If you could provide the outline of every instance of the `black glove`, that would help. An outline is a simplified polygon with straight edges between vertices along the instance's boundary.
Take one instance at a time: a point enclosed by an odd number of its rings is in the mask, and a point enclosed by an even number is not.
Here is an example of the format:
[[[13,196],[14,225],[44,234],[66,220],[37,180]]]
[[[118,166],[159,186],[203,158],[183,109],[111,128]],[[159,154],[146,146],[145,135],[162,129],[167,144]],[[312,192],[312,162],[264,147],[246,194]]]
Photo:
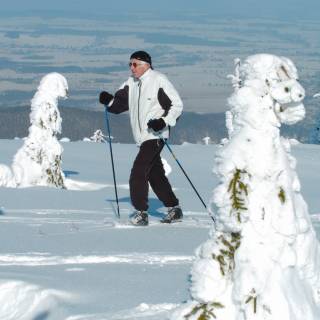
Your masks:
[[[101,104],[108,105],[110,102],[114,97],[109,93],[105,91],[102,91],[99,96],[99,101]]]
[[[148,128],[152,129],[156,132],[160,131],[166,127],[166,125],[165,121],[161,118],[157,119],[153,119],[149,120],[149,122],[147,124]]]

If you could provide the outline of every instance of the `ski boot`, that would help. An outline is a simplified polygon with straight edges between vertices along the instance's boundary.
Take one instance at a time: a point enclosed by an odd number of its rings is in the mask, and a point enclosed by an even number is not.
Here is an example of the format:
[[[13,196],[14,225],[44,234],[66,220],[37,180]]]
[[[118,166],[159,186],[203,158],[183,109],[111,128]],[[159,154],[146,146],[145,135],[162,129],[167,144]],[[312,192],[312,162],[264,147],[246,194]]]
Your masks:
[[[160,221],[163,223],[169,223],[181,221],[183,217],[183,214],[180,206],[178,204],[177,206],[171,207],[168,208],[168,212],[166,216]]]
[[[148,224],[148,212],[146,211],[136,211],[130,219],[131,224],[135,225],[136,226],[147,226]]]

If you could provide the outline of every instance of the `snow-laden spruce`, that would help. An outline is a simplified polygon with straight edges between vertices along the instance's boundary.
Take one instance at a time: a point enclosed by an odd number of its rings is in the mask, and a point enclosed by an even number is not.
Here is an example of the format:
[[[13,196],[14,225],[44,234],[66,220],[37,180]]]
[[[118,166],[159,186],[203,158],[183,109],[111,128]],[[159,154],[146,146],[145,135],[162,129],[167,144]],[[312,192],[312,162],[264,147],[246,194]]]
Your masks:
[[[93,136],[90,137],[90,139],[91,141],[99,143],[106,142],[106,137],[103,133],[101,129],[99,129],[94,132]]]
[[[18,187],[24,187],[37,185],[46,186],[64,187],[64,175],[61,166],[61,156],[63,149],[57,139],[57,134],[61,132],[61,124],[62,120],[58,108],[58,98],[67,98],[68,90],[68,85],[66,80],[61,74],[55,73],[50,73],[43,77],[36,93],[31,101],[31,108],[30,119],[31,125],[29,129],[29,134],[21,148],[14,157],[12,168],[15,182]]]
[[[295,170],[296,161],[290,153],[290,142],[280,136],[280,123],[293,124],[304,118],[305,110],[302,103],[305,93],[298,81],[297,69],[289,59],[266,54],[249,56],[242,65],[236,60],[236,71],[232,78],[234,92],[228,101],[231,109],[227,113],[227,124],[229,139],[225,140],[216,157],[216,172],[220,178],[220,183],[214,191],[212,199],[212,210],[216,212],[216,224],[210,232],[210,239],[198,248],[196,253],[197,257],[191,272],[191,293],[193,300],[183,306],[173,314],[172,319],[207,320],[216,319],[227,320],[315,320],[320,319],[320,255],[319,244],[310,220],[307,206],[300,192],[300,184]]]

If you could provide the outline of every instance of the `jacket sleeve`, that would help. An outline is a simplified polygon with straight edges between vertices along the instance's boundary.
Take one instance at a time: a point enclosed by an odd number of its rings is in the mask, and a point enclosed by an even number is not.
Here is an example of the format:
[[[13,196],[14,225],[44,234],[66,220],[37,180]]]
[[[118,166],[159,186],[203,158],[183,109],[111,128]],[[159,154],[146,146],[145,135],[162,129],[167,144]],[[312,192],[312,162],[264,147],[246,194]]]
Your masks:
[[[116,114],[118,114],[126,111],[129,110],[128,102],[129,98],[129,87],[127,83],[125,82],[115,94],[113,99],[110,103],[108,108],[108,112]]]
[[[174,126],[178,118],[181,114],[183,109],[183,104],[181,99],[178,93],[170,81],[163,75],[162,76],[160,82],[160,87],[158,93],[158,100],[160,104],[165,111],[164,115],[162,117],[165,122],[168,126]]]

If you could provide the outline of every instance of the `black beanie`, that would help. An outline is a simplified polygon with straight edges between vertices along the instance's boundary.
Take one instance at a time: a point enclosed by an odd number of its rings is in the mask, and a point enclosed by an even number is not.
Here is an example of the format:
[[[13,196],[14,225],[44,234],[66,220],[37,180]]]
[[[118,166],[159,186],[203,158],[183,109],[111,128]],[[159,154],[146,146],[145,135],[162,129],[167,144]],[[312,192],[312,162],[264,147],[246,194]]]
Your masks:
[[[152,67],[152,62],[151,57],[147,52],[143,51],[137,51],[133,53],[130,57],[130,59],[135,59],[146,62]]]

